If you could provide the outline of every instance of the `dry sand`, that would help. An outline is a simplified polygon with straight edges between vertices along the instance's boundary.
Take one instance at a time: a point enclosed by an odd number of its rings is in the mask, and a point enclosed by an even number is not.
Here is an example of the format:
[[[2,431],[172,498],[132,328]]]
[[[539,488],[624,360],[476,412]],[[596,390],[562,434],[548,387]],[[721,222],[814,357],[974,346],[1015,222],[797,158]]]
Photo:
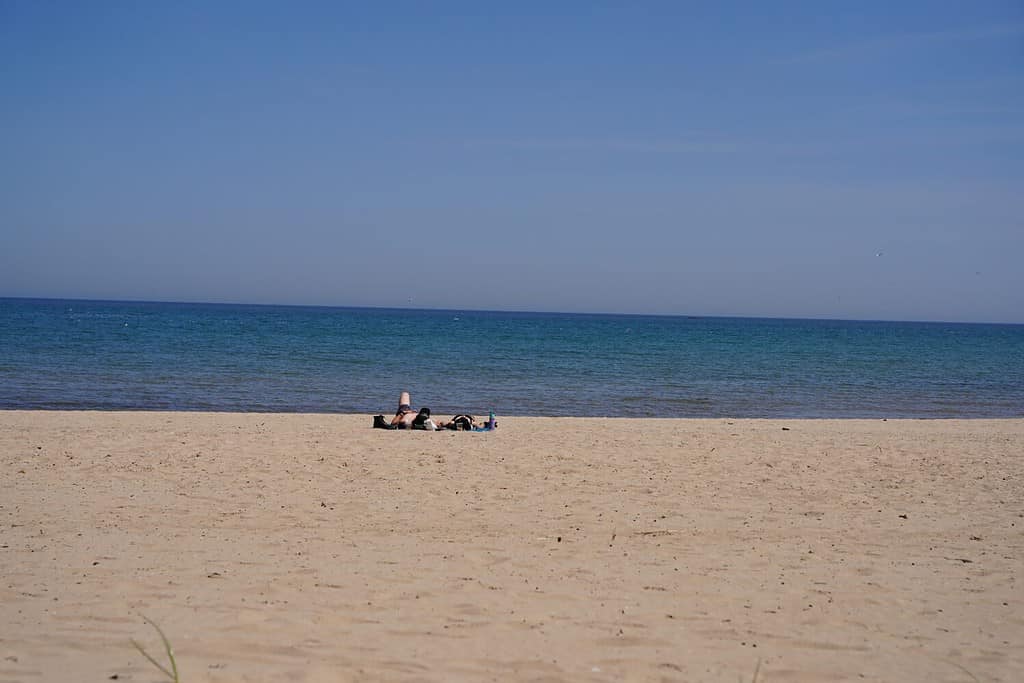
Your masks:
[[[141,614],[161,625],[174,646],[184,682],[402,680],[445,681],[728,681],[821,681],[1024,681],[1024,420],[932,421],[666,420],[501,418],[495,434],[373,431],[369,416],[0,411],[0,681],[160,681],[162,676],[129,645],[134,637],[159,656],[160,642]]]

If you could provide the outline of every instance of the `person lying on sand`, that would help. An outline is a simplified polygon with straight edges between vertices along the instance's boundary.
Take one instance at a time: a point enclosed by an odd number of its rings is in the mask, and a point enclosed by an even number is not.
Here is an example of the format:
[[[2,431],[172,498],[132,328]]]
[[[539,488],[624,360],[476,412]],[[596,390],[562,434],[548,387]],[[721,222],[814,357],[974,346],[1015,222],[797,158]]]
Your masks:
[[[408,391],[403,391],[400,396],[398,408],[394,417],[390,423],[393,427],[401,429],[420,428],[431,430],[437,429],[430,419],[430,411],[427,407],[417,411],[413,410],[411,406],[411,398]]]
[[[462,414],[457,415],[447,422],[434,422],[431,418],[430,408],[423,408],[417,411],[412,408],[410,395],[408,391],[403,391],[400,396],[398,408],[394,417],[388,423],[383,415],[374,416],[373,428],[394,429],[417,429],[431,431],[445,429],[467,431],[479,431],[493,429],[496,423],[490,423],[483,425],[477,423],[472,415]]]
[[[400,395],[399,404],[395,415],[390,424],[394,426],[405,425],[410,423],[417,411],[414,411],[411,406],[411,398],[409,392],[403,391]]]

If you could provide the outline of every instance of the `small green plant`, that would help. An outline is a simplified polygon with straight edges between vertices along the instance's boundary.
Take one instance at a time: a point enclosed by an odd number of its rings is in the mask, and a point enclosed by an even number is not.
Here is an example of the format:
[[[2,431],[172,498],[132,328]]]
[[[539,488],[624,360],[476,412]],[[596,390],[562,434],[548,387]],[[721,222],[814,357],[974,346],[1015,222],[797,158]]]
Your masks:
[[[175,683],[180,683],[178,671],[172,647],[164,633],[157,624],[144,615],[142,615],[143,619],[155,629],[161,638],[165,651],[171,666],[170,670],[161,664],[155,659],[135,640],[131,639],[132,645],[152,664],[171,680]]]

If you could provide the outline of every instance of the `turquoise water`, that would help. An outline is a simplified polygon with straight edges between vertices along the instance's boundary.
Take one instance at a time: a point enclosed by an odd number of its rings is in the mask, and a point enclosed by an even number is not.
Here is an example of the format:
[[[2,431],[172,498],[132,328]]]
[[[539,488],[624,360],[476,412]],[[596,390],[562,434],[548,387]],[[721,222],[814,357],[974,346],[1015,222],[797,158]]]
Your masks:
[[[494,410],[500,415],[743,417],[1024,417],[1024,325],[998,325],[558,314],[0,299],[0,408],[273,411],[368,413],[393,411],[399,390],[411,390],[414,404],[442,414]]]

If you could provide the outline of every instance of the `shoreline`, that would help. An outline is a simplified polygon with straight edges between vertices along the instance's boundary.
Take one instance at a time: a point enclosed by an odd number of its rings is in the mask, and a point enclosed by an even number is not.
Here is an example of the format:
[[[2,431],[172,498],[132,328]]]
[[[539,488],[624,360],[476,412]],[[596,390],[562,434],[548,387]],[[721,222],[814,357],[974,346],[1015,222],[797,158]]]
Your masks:
[[[719,422],[723,421],[742,422],[790,421],[797,422],[935,422],[1024,421],[1024,415],[968,416],[936,416],[908,416],[866,417],[860,416],[838,417],[795,417],[775,416],[753,417],[718,416],[675,416],[561,415],[509,414],[496,412],[496,417],[514,420],[635,420],[648,421]],[[392,415],[391,408],[373,412],[291,411],[273,411],[141,408],[131,409],[111,408],[25,408],[0,406],[0,413],[28,413],[51,414],[67,413],[144,415],[148,414],[194,416],[211,415],[291,416],[320,417],[370,418],[377,414]],[[487,415],[487,409],[476,411],[460,411],[478,417]],[[449,414],[442,411],[433,411],[434,416],[449,417],[460,413],[456,412]]]
[[[1012,681],[1024,674],[1024,608],[1019,589],[1024,571],[1024,419],[575,418],[502,416],[494,433],[439,432],[428,440],[370,428],[370,414],[1,410],[0,465],[3,469],[0,629],[0,681],[30,680],[156,680],[160,675],[130,646],[133,637],[156,656],[163,650],[142,614],[159,624],[174,646],[183,681],[479,680],[749,680],[759,665],[759,680],[968,680]]]

